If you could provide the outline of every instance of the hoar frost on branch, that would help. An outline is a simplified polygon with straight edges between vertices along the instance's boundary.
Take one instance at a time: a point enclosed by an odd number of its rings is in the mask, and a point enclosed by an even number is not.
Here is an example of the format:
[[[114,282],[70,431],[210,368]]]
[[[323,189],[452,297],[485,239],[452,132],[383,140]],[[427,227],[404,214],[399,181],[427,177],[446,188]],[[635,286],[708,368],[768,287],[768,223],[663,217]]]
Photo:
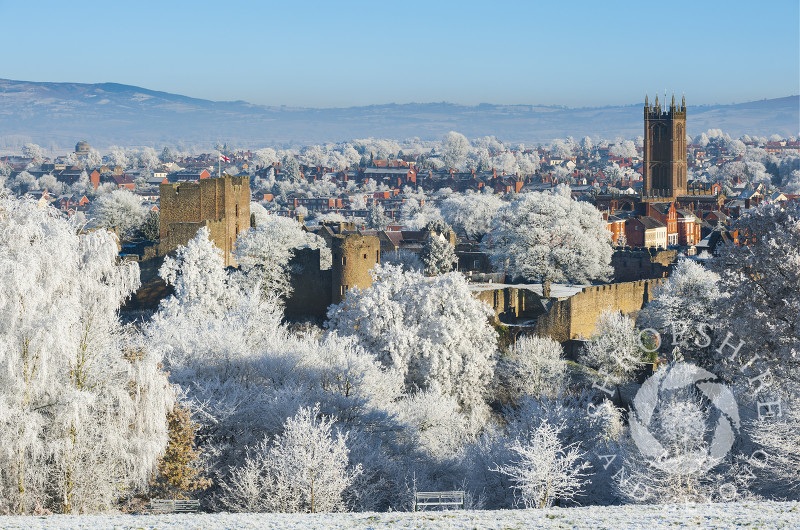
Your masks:
[[[565,445],[558,439],[563,426],[553,425],[543,420],[540,425],[527,436],[515,439],[510,447],[510,451],[515,454],[516,460],[496,468],[499,472],[510,477],[519,496],[518,501],[526,508],[548,508],[556,501],[572,501],[579,497],[589,481],[586,471],[591,464],[583,460],[584,453],[574,444]]]
[[[347,446],[348,433],[333,430],[334,419],[320,415],[320,407],[318,403],[312,408],[301,408],[295,416],[286,420],[284,431],[270,443],[265,438],[245,460],[244,464],[233,469],[229,483],[223,484],[222,500],[227,507],[236,511],[257,512],[307,512],[311,513],[341,511],[346,508],[344,502],[344,492],[363,471],[360,465],[351,466],[348,458],[349,450]]]
[[[377,266],[372,272],[374,285],[365,289],[351,289],[342,303],[329,309],[327,327],[345,336],[352,336],[388,370],[399,373],[404,379],[408,388],[438,388],[444,395],[454,395],[465,410],[485,411],[484,395],[493,370],[497,336],[489,323],[492,313],[487,306],[473,297],[466,281],[460,274],[451,273],[428,279],[418,272],[404,271],[398,266]]]
[[[60,217],[57,211],[31,202],[0,198],[0,277],[4,287],[0,294],[0,441],[0,512],[29,513],[38,508],[66,513],[95,511],[109,508],[117,500],[145,486],[167,441],[166,415],[174,401],[173,392],[159,366],[157,357],[147,350],[127,349],[117,313],[120,304],[139,286],[138,267],[132,262],[118,262],[116,237],[103,229],[80,235],[77,226]]]
[[[120,189],[97,198],[92,204],[90,211],[90,217],[94,226],[118,230],[121,238],[131,238],[143,224],[147,215],[147,210],[142,204],[142,199],[138,196],[126,189]]]
[[[742,340],[747,346],[746,360],[757,353],[777,385],[792,388],[800,381],[800,205],[789,204],[784,207],[780,205],[762,205],[740,218],[736,225],[742,245],[721,247],[718,258],[711,260],[711,268],[720,275],[720,289],[729,297],[718,309],[725,328],[735,336],[730,339],[734,348]],[[731,377],[738,377],[742,374],[738,369],[745,358],[731,355],[729,349],[718,356],[717,365]]]
[[[581,355],[581,361],[585,364],[596,369],[602,374],[603,378],[616,385],[629,381],[635,373],[644,363],[643,351],[640,342],[640,335],[634,327],[634,322],[631,318],[616,311],[604,311],[599,317],[595,326],[595,335],[584,345]]]
[[[505,204],[503,200],[494,194],[484,193],[469,193],[465,194],[454,194],[443,201],[440,208],[443,219],[454,228],[457,233],[464,234],[471,239],[480,240],[490,229],[491,223],[499,208]]]
[[[254,278],[265,290],[281,296],[287,296],[291,290],[288,266],[295,250],[301,248],[320,249],[321,268],[330,268],[331,254],[323,239],[315,234],[304,231],[299,223],[292,219],[276,215],[260,215],[255,226],[239,236],[236,243],[235,256],[242,269]]]
[[[520,195],[509,204],[500,208],[492,221],[491,230],[483,240],[482,245],[496,269],[505,271],[512,276],[520,276],[530,281],[541,281],[545,297],[550,297],[550,285],[554,282],[586,282],[592,279],[607,277],[611,270],[609,266],[612,252],[609,233],[606,229],[601,213],[590,203],[574,201],[567,197],[533,192]]]

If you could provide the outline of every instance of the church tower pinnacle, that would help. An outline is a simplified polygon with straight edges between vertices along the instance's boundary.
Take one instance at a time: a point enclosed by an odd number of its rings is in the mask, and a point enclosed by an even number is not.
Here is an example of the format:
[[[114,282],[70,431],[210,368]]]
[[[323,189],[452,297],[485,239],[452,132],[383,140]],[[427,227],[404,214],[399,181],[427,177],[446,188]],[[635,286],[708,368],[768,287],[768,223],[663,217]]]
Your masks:
[[[670,201],[687,193],[686,119],[685,95],[680,108],[676,108],[674,93],[669,109],[662,112],[657,95],[654,107],[650,107],[646,96],[644,118],[643,200],[652,201]]]

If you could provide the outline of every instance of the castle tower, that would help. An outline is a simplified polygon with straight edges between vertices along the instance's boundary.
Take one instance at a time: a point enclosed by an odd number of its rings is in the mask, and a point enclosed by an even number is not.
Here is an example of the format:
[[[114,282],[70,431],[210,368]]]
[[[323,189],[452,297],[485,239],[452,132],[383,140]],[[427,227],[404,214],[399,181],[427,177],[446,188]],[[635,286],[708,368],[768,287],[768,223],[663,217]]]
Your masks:
[[[375,264],[380,263],[380,239],[376,236],[365,236],[354,234],[333,236],[331,250],[332,254],[331,281],[332,296],[331,303],[338,304],[344,299],[348,290],[354,287],[366,288],[372,285],[372,278],[369,272]]]
[[[676,107],[674,94],[669,109],[663,111],[656,95],[655,105],[651,106],[646,96],[644,111],[644,152],[643,175],[643,200],[669,201],[687,193],[686,112],[684,97],[680,108]]]
[[[225,266],[237,266],[233,254],[236,239],[240,233],[251,227],[249,176],[236,177],[227,175],[220,178],[202,179],[196,182],[160,184],[160,233],[159,254],[164,255],[194,238],[199,228],[205,226],[209,228],[211,241],[224,252]]]

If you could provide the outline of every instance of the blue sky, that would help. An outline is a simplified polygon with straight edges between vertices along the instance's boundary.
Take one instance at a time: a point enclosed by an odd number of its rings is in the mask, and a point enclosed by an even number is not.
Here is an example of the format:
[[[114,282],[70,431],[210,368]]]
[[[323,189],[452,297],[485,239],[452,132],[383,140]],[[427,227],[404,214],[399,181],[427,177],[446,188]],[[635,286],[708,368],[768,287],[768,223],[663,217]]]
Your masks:
[[[730,103],[800,94],[800,1],[707,0],[651,2],[631,1],[411,1],[389,2],[374,1],[214,2],[207,1],[65,2],[0,0],[0,78],[32,81],[115,82],[213,100],[243,100],[258,104],[320,107],[419,102],[431,102],[564,105],[574,107],[641,103],[645,93],[685,93],[689,104]]]

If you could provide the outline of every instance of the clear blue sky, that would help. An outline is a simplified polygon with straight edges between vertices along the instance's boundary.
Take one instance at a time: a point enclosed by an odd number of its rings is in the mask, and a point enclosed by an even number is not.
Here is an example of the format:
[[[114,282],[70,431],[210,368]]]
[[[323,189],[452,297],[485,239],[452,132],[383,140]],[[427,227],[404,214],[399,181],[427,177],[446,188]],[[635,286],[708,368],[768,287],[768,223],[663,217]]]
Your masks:
[[[213,100],[243,100],[258,104],[319,107],[418,102],[431,102],[565,105],[573,107],[640,103],[647,91],[685,93],[689,104],[730,103],[800,94],[800,0],[785,0],[573,1],[352,1],[211,2],[207,1],[0,1],[0,77],[19,80],[96,83],[115,82]]]

